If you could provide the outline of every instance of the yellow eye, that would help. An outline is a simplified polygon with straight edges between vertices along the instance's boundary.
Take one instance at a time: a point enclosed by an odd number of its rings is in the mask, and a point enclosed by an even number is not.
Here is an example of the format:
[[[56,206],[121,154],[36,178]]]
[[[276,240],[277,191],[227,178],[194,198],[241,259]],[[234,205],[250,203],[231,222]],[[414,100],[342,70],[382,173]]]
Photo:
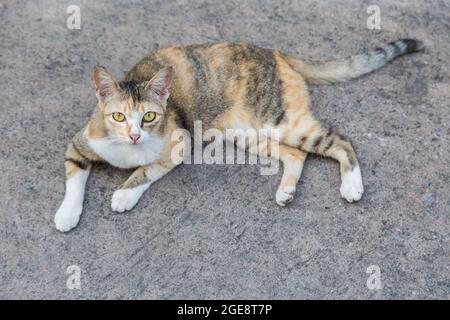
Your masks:
[[[122,122],[125,120],[125,115],[122,113],[118,112],[114,112],[112,115],[112,116],[115,121]]]
[[[151,122],[155,119],[156,115],[156,113],[154,112],[148,112],[144,114],[143,119],[144,122]]]

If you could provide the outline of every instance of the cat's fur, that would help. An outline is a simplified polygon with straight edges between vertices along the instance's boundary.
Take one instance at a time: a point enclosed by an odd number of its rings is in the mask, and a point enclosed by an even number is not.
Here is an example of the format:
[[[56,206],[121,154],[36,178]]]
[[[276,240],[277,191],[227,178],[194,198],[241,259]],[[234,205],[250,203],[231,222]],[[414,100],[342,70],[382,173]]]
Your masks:
[[[405,39],[395,41],[368,53],[352,56],[342,60],[326,62],[307,62],[275,50],[265,49],[246,44],[225,43],[165,48],[150,54],[131,69],[122,82],[117,82],[103,67],[95,67],[94,78],[98,103],[90,119],[83,129],[75,135],[66,152],[66,192],[63,202],[55,216],[56,229],[65,232],[76,226],[82,211],[85,185],[92,163],[96,161],[105,161],[119,168],[136,168],[133,174],[112,196],[112,210],[119,212],[132,209],[145,190],[153,183],[180,163],[171,159],[170,152],[173,145],[171,134],[176,128],[185,128],[192,131],[194,120],[201,120],[204,128],[230,129],[249,128],[259,129],[268,128],[279,129],[280,135],[279,140],[270,143],[279,143],[278,159],[283,162],[284,171],[276,196],[276,202],[283,207],[293,199],[307,153],[314,153],[333,158],[339,161],[342,180],[340,190],[342,197],[351,202],[359,200],[364,192],[360,169],[355,153],[350,142],[341,135],[321,124],[311,113],[307,83],[329,83],[348,80],[372,72],[398,56],[421,50],[423,45],[416,40]],[[263,145],[247,145],[249,152],[271,154],[271,144]],[[142,117],[147,112],[153,112],[157,117],[150,123],[144,123]],[[116,122],[112,116],[115,111],[126,115],[126,122]],[[238,138],[236,144],[240,147],[246,147],[246,142]]]

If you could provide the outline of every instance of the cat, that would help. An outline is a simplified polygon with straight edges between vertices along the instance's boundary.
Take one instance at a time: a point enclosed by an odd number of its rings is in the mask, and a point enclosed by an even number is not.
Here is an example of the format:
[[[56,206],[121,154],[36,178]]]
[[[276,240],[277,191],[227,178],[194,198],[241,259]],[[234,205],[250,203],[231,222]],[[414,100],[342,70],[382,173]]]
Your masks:
[[[374,71],[400,55],[420,51],[424,48],[422,42],[410,38],[395,41],[368,53],[351,56],[345,59],[323,62],[308,62],[278,51],[241,43],[225,43],[171,47],[158,50],[145,57],[130,70],[123,81],[118,82],[102,66],[95,66],[93,74],[98,104],[88,122],[74,137],[67,149],[65,158],[66,186],[64,199],[54,218],[56,229],[66,233],[78,224],[82,210],[86,183],[92,164],[101,160],[119,168],[136,168],[130,177],[112,196],[111,207],[113,211],[122,212],[132,209],[149,186],[182,162],[171,158],[171,150],[174,145],[171,136],[175,129],[183,128],[192,131],[194,121],[201,120],[204,128],[215,128],[219,130],[247,128],[261,129],[266,128],[278,129],[279,139],[270,141],[264,145],[247,145],[245,139],[235,139],[236,146],[247,149],[252,153],[264,153],[283,162],[283,174],[275,196],[277,204],[284,207],[293,199],[307,154],[312,153],[336,159],[340,164],[341,182],[340,195],[349,202],[360,200],[364,191],[360,167],[353,148],[349,140],[316,120],[310,110],[310,101],[307,84],[325,84],[345,81],[356,78]],[[275,143],[278,147],[278,154],[270,153]]]

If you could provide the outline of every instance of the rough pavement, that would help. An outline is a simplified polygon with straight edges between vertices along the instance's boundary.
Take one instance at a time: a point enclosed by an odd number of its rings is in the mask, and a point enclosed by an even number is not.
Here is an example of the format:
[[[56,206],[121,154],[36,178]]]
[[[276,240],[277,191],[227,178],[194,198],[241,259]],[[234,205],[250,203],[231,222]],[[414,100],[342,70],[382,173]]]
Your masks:
[[[127,1],[0,1],[0,76],[2,80],[0,141],[0,237],[0,298],[109,298],[131,299],[218,298],[328,298],[332,299],[449,298],[450,129],[450,38],[449,1],[311,1]],[[187,165],[180,167],[152,186],[132,212],[114,215],[110,209],[111,194],[130,174],[103,166],[96,166],[88,184],[84,211],[79,226],[68,234],[56,232],[52,218],[64,195],[64,150],[72,136],[89,116],[95,102],[91,71],[96,63],[103,64],[119,79],[143,56],[151,50],[169,45],[224,41],[245,41],[261,46],[274,48],[306,58],[323,59],[347,56],[402,37],[413,37],[425,40],[427,52],[401,58],[369,77],[339,85],[311,87],[314,114],[351,138],[360,160],[366,192],[360,203],[348,204],[339,197],[339,166],[332,160],[309,156],[294,201],[286,208],[277,207],[274,197],[281,173],[274,177],[261,176],[256,165]],[[74,4],[81,7],[81,30],[66,29],[67,7]],[[367,6],[377,4],[381,11],[381,31],[366,28]],[[81,290],[68,290],[66,268],[76,264],[81,270]],[[369,290],[366,284],[369,275],[366,271],[371,264],[380,267],[382,290]]]

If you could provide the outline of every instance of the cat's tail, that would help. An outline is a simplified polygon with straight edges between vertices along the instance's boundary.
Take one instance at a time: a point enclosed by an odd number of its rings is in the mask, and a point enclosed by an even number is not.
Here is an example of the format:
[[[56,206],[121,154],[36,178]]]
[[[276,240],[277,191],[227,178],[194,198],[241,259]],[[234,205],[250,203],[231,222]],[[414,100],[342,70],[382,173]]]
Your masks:
[[[295,70],[304,76],[308,82],[316,84],[327,84],[346,81],[352,79],[368,74],[380,68],[397,57],[406,54],[421,51],[425,48],[421,41],[410,39],[401,39],[389,43],[382,47],[374,50],[367,53],[355,55],[346,58],[333,61],[313,62],[306,61],[289,56],[285,56],[286,60],[291,66]]]

